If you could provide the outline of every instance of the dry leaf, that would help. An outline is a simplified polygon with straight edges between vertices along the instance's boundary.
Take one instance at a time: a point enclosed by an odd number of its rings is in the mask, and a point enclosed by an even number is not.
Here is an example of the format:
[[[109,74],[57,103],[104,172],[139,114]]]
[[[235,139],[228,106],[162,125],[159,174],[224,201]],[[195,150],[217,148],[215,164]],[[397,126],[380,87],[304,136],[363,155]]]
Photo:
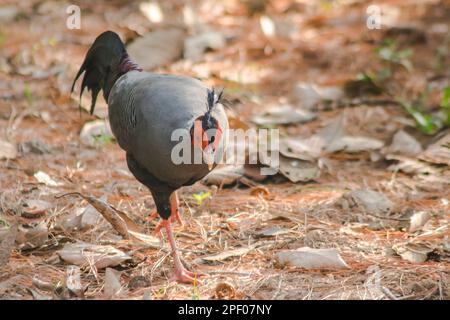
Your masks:
[[[382,148],[384,146],[384,142],[380,140],[368,137],[358,136],[344,136],[334,140],[330,145],[327,145],[326,150],[329,152],[346,151],[344,152],[355,153],[365,151],[377,150]]]
[[[117,214],[117,210],[105,202],[101,200],[91,196],[83,196],[83,198],[91,204],[113,227],[124,239],[128,239],[129,235],[127,226],[125,222],[120,215]]]
[[[22,246],[20,247],[27,249],[36,248],[41,246],[45,244],[48,239],[49,232],[47,226],[45,222],[42,222],[38,224],[33,226],[23,225],[19,225],[18,229],[18,233],[16,238],[16,242]]]
[[[253,247],[243,247],[241,248],[224,251],[214,255],[206,256],[199,258],[197,262],[201,263],[208,262],[224,261],[232,257],[241,256],[243,256],[253,249]]]
[[[429,146],[427,148],[423,153],[419,155],[419,159],[429,162],[439,164],[445,164],[450,167],[450,130],[445,135],[437,141]]]
[[[121,289],[120,278],[120,272],[110,268],[106,268],[105,274],[105,278],[104,291],[106,297],[111,298],[118,294],[119,293]]]
[[[309,181],[318,178],[320,171],[316,163],[301,160],[292,158],[285,157],[280,154],[279,162],[280,160],[280,165],[279,169],[280,173],[289,179],[293,183]]]
[[[298,138],[284,138],[280,139],[280,153],[287,157],[301,159],[299,160],[312,161],[320,157],[321,156],[326,144],[326,142],[324,138],[318,135],[314,135],[306,139]]]
[[[273,237],[289,233],[290,231],[289,229],[283,228],[279,226],[273,226],[264,229],[255,233],[255,236],[260,237]]]
[[[48,174],[42,171],[39,171],[35,173],[34,176],[39,183],[42,183],[46,185],[52,187],[56,187],[61,186],[64,184],[60,182],[57,182],[51,178]]]
[[[414,213],[410,218],[410,223],[409,232],[414,232],[421,229],[431,217],[429,213],[421,211],[421,212]]]
[[[123,262],[131,259],[131,257],[123,252],[109,245],[105,246],[79,242],[77,243],[72,243],[66,244],[63,248],[57,252],[61,259],[69,263],[81,266],[86,266],[92,264],[98,269],[106,268],[106,267],[118,265]]]
[[[155,237],[150,235],[144,234],[142,228],[137,225],[127,214],[115,208],[104,201],[91,196],[87,196],[77,192],[73,192],[57,197],[72,195],[76,195],[81,197],[90,203],[114,228],[114,229],[126,239],[130,239],[139,241],[150,247],[157,248],[161,248],[160,241]],[[77,222],[78,216],[70,218],[76,223]]]
[[[144,288],[152,286],[150,281],[147,277],[140,275],[132,277],[129,281],[128,286],[129,289],[134,290],[140,288]]]
[[[397,245],[393,246],[393,250],[403,258],[403,259],[413,263],[422,263],[426,261],[429,253],[430,253],[434,250],[424,243],[407,243],[405,244]]]
[[[391,145],[386,148],[383,152],[386,153],[397,153],[405,155],[413,156],[419,154],[422,150],[422,146],[415,138],[404,131],[400,129],[394,136]]]
[[[56,219],[55,224],[55,228],[70,231],[77,229],[82,229],[81,224],[82,226],[81,220],[82,222],[83,213],[85,209],[86,208],[78,207],[80,208],[75,208],[73,211],[68,214]]]
[[[14,286],[22,280],[22,282],[25,277],[24,275],[16,275],[11,277],[10,278],[0,282],[0,295],[2,295],[5,291]]]
[[[284,125],[298,123],[303,123],[311,121],[315,119],[316,115],[311,112],[306,110],[296,109],[289,105],[282,105],[269,110],[260,115],[252,116],[251,121],[259,125]]]
[[[66,285],[69,291],[76,295],[78,297],[83,297],[84,295],[84,290],[81,283],[81,275],[80,268],[77,266],[68,266],[67,268],[67,272]]]
[[[225,37],[219,32],[211,30],[189,37],[184,40],[184,58],[189,59],[195,61],[201,58],[205,51],[209,49],[216,50],[223,48],[225,45]]]
[[[103,217],[96,208],[95,208],[90,204],[88,204],[83,210],[81,214],[81,229],[85,230],[98,225],[103,219]]]
[[[180,29],[172,28],[170,29],[158,30],[147,34],[135,40],[127,46],[127,50],[131,58],[141,67],[146,70],[150,70],[157,67],[165,65],[173,61],[178,59],[182,56],[184,41],[184,32]],[[149,52],[153,53],[149,56]]]
[[[51,282],[42,280],[36,276],[34,276],[32,280],[32,284],[37,288],[41,290],[48,291],[53,291],[55,287]]]
[[[11,23],[13,22],[20,13],[18,6],[14,5],[5,5],[3,3],[1,8],[0,6],[0,23],[4,24]]]
[[[399,162],[388,167],[388,170],[393,171],[401,171],[405,173],[412,174],[419,174],[432,175],[434,176],[439,175],[439,170],[431,165],[423,161],[418,160],[404,156],[397,155],[391,154],[386,155],[386,160],[395,160]]]
[[[45,143],[40,140],[31,140],[21,143],[20,142],[19,149],[22,154],[34,154],[41,155],[45,154],[50,153],[51,147]]]
[[[364,151],[368,151],[377,150],[383,147],[384,143],[380,140],[359,136],[350,136],[344,134],[344,127],[345,121],[344,116],[340,116],[332,121],[316,134],[305,139],[300,137],[294,138],[290,137],[280,139],[280,153],[285,156],[310,161],[317,159],[323,156],[324,152],[332,152],[343,151],[353,153]]]
[[[161,242],[157,237],[150,235],[142,233],[129,230],[129,234],[130,234],[132,239],[134,240],[138,240],[138,241],[143,243],[149,247],[156,248],[161,248]]]
[[[344,93],[342,89],[338,87],[322,87],[314,84],[306,83],[298,83],[294,89],[294,95],[295,99],[301,107],[309,110],[317,106],[319,102],[324,101],[338,101],[344,97]]]
[[[12,249],[14,248],[16,240],[18,233],[18,219],[15,219],[8,228],[4,228],[0,229],[0,267],[5,265],[8,263]]]
[[[260,25],[261,29],[263,32],[267,37],[271,37],[275,36],[276,32],[276,27],[274,21],[269,17],[265,15],[264,15],[260,17]]]
[[[392,201],[387,198],[384,194],[368,189],[359,189],[347,193],[343,195],[343,199],[348,201],[349,206],[351,207],[355,205],[360,207],[367,212],[373,214],[385,214],[391,211],[394,205]]]
[[[129,237],[128,229],[127,225],[123,219],[118,213],[118,210],[111,206],[105,202],[92,196],[84,195],[78,192],[72,192],[74,193],[69,193],[61,196],[73,195],[77,195],[83,198],[103,216],[113,227],[124,239],[128,239]],[[90,218],[90,223],[96,223],[96,219],[95,215],[90,214],[93,218]],[[80,224],[83,226],[83,217]]]
[[[52,300],[52,297],[48,295],[45,295],[36,290],[35,290],[31,288],[27,288],[27,292],[28,290],[32,295],[34,300]]]
[[[155,23],[159,23],[163,21],[164,19],[164,15],[160,6],[157,1],[149,1],[147,2],[142,2],[139,4],[139,8],[142,13],[150,22]]]
[[[16,146],[6,141],[0,140],[0,159],[14,159],[17,157],[18,153]]]
[[[43,217],[46,213],[46,211],[52,206],[49,202],[41,200],[33,199],[26,199],[22,204],[21,216],[28,219],[35,219]]]
[[[203,180],[207,185],[215,185],[219,186],[224,185],[229,185],[234,183],[244,175],[244,166],[240,165],[237,166],[231,165],[216,169],[207,175]]]
[[[315,249],[307,247],[303,247],[295,250],[282,251],[277,253],[276,257],[278,261],[281,265],[287,265],[309,269],[322,269],[349,268],[336,249]]]

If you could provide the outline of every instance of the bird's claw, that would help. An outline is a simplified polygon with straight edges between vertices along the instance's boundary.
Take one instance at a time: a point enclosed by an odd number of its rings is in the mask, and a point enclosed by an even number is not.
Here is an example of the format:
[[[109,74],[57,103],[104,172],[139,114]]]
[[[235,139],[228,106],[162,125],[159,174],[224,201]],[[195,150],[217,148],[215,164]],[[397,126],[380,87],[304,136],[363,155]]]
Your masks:
[[[157,218],[158,217],[158,213],[157,211],[153,211],[145,220],[148,222],[150,222]]]
[[[175,222],[176,221],[180,226],[181,227],[185,226],[184,225],[184,222],[181,217],[179,213],[179,209],[178,211],[177,209],[173,215],[171,215],[170,219],[172,219],[171,222]]]
[[[205,275],[202,273],[192,272],[184,268],[179,269],[175,270],[175,274],[173,278],[173,280],[174,280],[180,283],[195,284],[199,284],[203,283],[197,279],[200,277]]]

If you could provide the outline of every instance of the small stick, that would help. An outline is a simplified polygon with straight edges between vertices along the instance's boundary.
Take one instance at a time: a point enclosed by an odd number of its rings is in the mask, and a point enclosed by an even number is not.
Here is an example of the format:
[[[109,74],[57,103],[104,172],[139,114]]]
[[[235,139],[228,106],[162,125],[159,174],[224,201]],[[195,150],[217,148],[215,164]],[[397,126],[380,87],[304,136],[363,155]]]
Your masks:
[[[400,221],[400,222],[405,221],[410,221],[410,219],[408,218],[398,218],[388,217],[384,217],[374,214],[370,213],[366,213],[374,217],[385,220]]]
[[[51,282],[49,282],[42,280],[35,276],[32,280],[32,284],[39,289],[46,291],[51,291],[52,293],[55,287]]]
[[[250,272],[243,272],[225,271],[211,271],[207,272],[204,272],[211,275],[231,275],[246,276],[250,276],[254,273]]]

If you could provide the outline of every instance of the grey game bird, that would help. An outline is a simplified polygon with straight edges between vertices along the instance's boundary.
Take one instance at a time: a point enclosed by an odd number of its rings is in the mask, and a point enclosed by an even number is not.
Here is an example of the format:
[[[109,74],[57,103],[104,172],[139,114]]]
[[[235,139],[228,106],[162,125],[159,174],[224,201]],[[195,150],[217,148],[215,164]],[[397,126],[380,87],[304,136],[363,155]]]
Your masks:
[[[81,87],[80,98],[85,88],[92,92],[91,115],[94,110],[98,93],[102,90],[109,109],[109,119],[113,133],[121,148],[126,151],[126,158],[129,169],[138,181],[147,186],[153,197],[157,211],[149,216],[154,218],[159,214],[162,220],[155,230],[165,229],[172,251],[175,267],[175,277],[177,281],[188,283],[193,282],[197,274],[187,270],[182,264],[172,232],[171,222],[176,221],[182,224],[178,209],[178,200],[176,192],[180,187],[191,185],[208,174],[223,156],[228,128],[228,121],[220,100],[221,95],[208,88],[200,81],[191,77],[159,74],[145,72],[136,64],[132,62],[119,36],[115,32],[107,31],[98,36],[87,53],[85,59],[76,76],[72,88],[72,92],[78,78],[84,73]],[[184,160],[180,163],[180,157]]]

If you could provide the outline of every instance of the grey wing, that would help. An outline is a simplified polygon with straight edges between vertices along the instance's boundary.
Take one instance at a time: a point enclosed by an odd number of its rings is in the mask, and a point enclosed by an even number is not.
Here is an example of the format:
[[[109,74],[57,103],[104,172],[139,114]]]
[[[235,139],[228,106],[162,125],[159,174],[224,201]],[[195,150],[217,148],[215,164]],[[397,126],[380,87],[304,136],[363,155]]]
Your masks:
[[[137,93],[140,89],[139,82],[144,78],[141,72],[129,72],[118,79],[112,88],[108,100],[108,107],[109,119],[112,131],[121,148],[128,152],[132,145],[135,137],[138,118],[137,117],[137,110],[135,106],[135,101]]]

